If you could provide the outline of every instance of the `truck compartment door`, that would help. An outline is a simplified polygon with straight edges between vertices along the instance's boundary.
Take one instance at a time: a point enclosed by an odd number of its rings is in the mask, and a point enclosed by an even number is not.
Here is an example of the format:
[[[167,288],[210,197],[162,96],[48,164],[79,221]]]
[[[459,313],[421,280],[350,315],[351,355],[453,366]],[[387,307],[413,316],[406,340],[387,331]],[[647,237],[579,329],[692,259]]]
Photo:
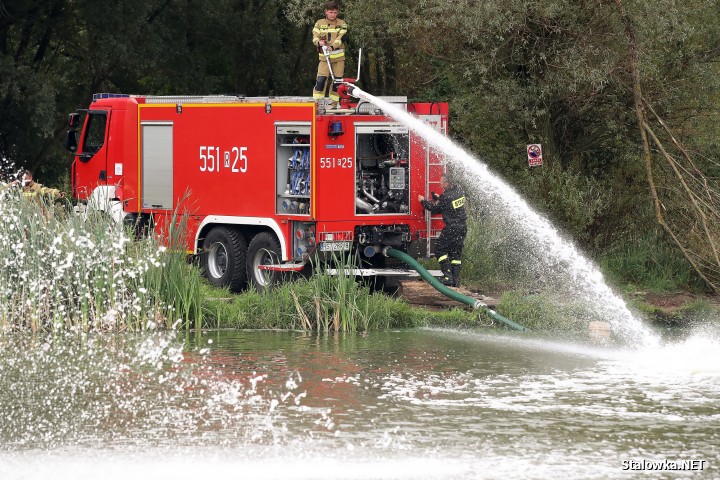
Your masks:
[[[173,206],[173,122],[142,122],[142,191],[142,209],[158,209],[171,210]]]
[[[441,193],[441,177],[447,170],[447,166],[443,154],[426,143],[425,143],[423,144],[425,167],[424,173],[425,177],[424,196],[430,200],[432,193]],[[432,215],[429,211],[425,211],[425,218],[426,226],[424,234],[425,242],[425,255],[429,257],[432,250],[432,240],[439,236],[439,230],[438,225],[442,217],[440,214]],[[447,136],[447,124],[442,115],[418,115],[419,119],[432,128]]]

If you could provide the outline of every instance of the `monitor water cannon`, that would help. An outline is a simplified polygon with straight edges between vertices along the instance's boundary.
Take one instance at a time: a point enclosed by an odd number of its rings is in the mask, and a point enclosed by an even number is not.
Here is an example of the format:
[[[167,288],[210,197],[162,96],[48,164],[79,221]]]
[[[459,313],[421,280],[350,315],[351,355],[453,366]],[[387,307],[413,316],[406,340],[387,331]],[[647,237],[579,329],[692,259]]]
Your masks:
[[[330,51],[327,46],[322,46],[322,52],[327,63],[331,78],[334,84],[338,84],[338,94],[341,99],[341,105],[344,107],[349,107],[351,102],[350,101],[352,97],[361,98],[353,93],[357,88],[354,84],[359,81],[360,77],[362,56],[362,47],[359,48],[357,71],[356,78],[336,78],[332,66],[330,59]]]
[[[338,86],[337,92],[340,98],[341,105],[345,108],[345,107],[349,107],[352,102],[353,104],[353,93],[357,87],[354,84],[356,80],[349,78],[345,78]]]

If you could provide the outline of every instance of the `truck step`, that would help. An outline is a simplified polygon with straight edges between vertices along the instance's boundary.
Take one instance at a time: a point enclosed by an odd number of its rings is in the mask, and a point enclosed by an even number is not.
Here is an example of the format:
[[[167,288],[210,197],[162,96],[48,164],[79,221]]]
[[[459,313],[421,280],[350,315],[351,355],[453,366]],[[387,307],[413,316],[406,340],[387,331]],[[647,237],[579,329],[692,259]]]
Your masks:
[[[409,269],[390,269],[392,268],[363,269],[355,268],[351,269],[348,268],[344,269],[329,269],[325,270],[326,273],[333,276],[338,275],[369,277],[374,276],[399,277],[419,277],[420,275],[415,270]],[[439,270],[429,270],[428,272],[435,277],[441,277],[443,273]]]

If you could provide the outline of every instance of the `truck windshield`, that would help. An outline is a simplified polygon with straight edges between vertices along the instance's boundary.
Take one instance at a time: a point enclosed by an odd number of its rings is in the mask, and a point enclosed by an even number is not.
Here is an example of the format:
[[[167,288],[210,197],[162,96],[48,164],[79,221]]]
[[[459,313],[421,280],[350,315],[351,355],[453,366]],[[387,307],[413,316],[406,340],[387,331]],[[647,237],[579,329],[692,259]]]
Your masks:
[[[107,112],[89,112],[85,136],[83,144],[83,153],[94,154],[103,147],[107,120]]]

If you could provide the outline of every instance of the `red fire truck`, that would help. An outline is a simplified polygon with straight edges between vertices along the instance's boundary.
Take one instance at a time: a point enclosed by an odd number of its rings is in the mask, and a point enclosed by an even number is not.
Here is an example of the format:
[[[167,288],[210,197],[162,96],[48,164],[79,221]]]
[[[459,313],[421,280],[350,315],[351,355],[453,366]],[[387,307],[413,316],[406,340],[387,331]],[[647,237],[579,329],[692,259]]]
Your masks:
[[[199,255],[204,273],[211,283],[238,291],[250,283],[261,289],[278,279],[284,271],[299,271],[316,252],[351,252],[370,264],[384,245],[419,255],[430,252],[430,242],[442,226],[441,218],[428,215],[417,200],[419,194],[429,197],[433,189],[438,189],[444,166],[439,155],[407,129],[371,104],[344,99],[340,109],[326,110],[310,98],[215,96],[148,96],[117,94],[96,94],[89,108],[70,114],[67,146],[73,152],[72,183],[74,197],[122,222],[153,228],[163,235],[175,213],[183,214],[187,224],[187,253]],[[404,97],[381,97],[399,105],[446,133],[449,109],[447,103],[408,103]]]

